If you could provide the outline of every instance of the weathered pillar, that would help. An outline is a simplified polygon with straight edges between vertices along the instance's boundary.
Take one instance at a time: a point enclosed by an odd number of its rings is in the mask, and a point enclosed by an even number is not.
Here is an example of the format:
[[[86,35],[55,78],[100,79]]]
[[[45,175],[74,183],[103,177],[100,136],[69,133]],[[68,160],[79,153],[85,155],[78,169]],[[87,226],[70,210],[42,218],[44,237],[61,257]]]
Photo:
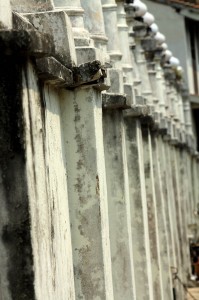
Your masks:
[[[184,153],[182,152],[187,151],[183,148],[181,149],[179,148],[175,153],[176,164],[175,167],[177,181],[178,193],[178,209],[179,231],[180,250],[181,260],[181,273],[182,279],[185,284],[187,284],[188,274],[190,274],[190,261],[189,249],[187,233],[187,215],[186,217],[187,212],[185,208],[185,198],[186,196],[185,185],[183,182],[184,176],[186,176],[186,172],[184,169],[183,162],[182,158],[184,157]]]
[[[134,294],[134,270],[132,252],[131,218],[129,199],[125,194],[125,186],[124,177],[128,176],[125,161],[123,164],[123,154],[125,143],[122,131],[122,111],[115,109],[104,109],[103,114],[103,123],[104,143],[105,159],[106,171],[109,217],[110,241],[112,264],[113,287],[114,295],[114,299],[135,299]]]
[[[151,90],[151,96],[152,96],[147,103],[151,108],[151,110],[153,117],[154,123],[154,127],[159,130],[163,133],[165,133],[165,126],[161,119],[163,119],[160,106],[162,96],[163,96],[161,87],[159,79],[161,79],[161,77],[159,73],[158,72],[158,68],[160,72],[161,71],[160,66],[160,54],[158,50],[157,52],[157,48],[156,41],[152,38],[147,37],[142,39],[142,46],[145,51],[146,60],[147,64],[147,71],[149,79]]]
[[[125,184],[124,177],[128,176],[126,163],[122,161],[125,144],[122,132],[122,109],[127,101],[127,97],[123,92],[123,74],[121,62],[122,55],[119,49],[119,41],[117,23],[117,6],[114,0],[103,1],[103,12],[105,24],[105,31],[108,38],[107,50],[113,67],[108,72],[111,84],[110,88],[102,97],[104,107],[103,114],[103,123],[104,145],[106,172],[109,214],[110,236],[110,240],[112,264],[113,289],[114,299],[135,299],[134,280],[134,270],[132,252],[131,216],[129,199],[125,194]]]
[[[172,217],[172,230],[174,238],[175,252],[175,263],[176,265],[171,267],[174,267],[174,272],[178,271],[179,273],[179,277],[181,277],[181,259],[180,252],[179,235],[177,218],[178,218],[177,210],[176,205],[176,201],[178,201],[178,196],[177,191],[176,180],[174,155],[175,147],[171,145],[172,146],[168,146],[167,150],[168,168],[168,177],[170,188],[171,193],[170,194],[170,214]],[[176,279],[174,283],[175,284],[174,286],[177,292],[177,295],[183,299],[183,291],[182,287],[179,282]]]
[[[172,158],[172,173],[173,183],[174,201],[175,221],[177,233],[177,243],[178,243],[177,247],[176,264],[178,275],[183,282],[186,282],[187,278],[187,275],[184,269],[185,265],[184,258],[184,254],[183,249],[186,249],[186,239],[184,242],[182,233],[183,227],[183,221],[181,211],[182,201],[180,189],[182,188],[180,184],[180,176],[179,155],[179,149],[176,147],[171,147],[170,153]],[[178,292],[181,297],[184,297],[184,291],[182,286],[180,286],[179,282],[175,282],[178,286]],[[164,148],[163,150],[163,155],[164,153]]]
[[[38,79],[35,75],[35,71],[30,63],[25,71],[24,69],[23,84],[23,104],[26,128],[26,149],[27,171],[27,181],[29,193],[29,201],[31,217],[31,241],[33,246],[34,262],[34,284],[36,295],[36,299],[75,299],[71,239],[67,190],[67,178],[66,174],[67,170],[66,162],[64,158],[65,153],[62,142],[61,114],[60,107],[59,95],[56,89],[47,85],[44,86],[41,95],[38,83]],[[45,103],[45,111],[44,106],[43,100]]]
[[[182,267],[183,267],[183,271],[186,276],[188,276],[188,274],[191,274],[191,266],[190,253],[188,235],[188,220],[187,201],[187,189],[186,185],[187,179],[186,155],[186,150],[185,148],[180,151],[179,156],[179,169],[180,183],[181,203],[182,224],[181,223],[182,229],[182,235],[183,247],[184,263]],[[195,185],[194,186],[198,188],[198,187],[199,186]]]
[[[117,23],[117,6],[115,0],[108,0],[110,1],[103,0],[102,5],[104,20],[105,32],[108,39],[107,47],[107,51],[110,57],[110,61],[112,66],[112,68],[108,69],[108,73],[110,81],[110,88],[108,92],[109,93],[113,93],[112,97],[114,97],[114,94],[124,93],[123,76],[122,64],[121,63],[122,54],[120,50],[120,46],[119,39]]]
[[[143,147],[144,163],[145,178],[146,190],[147,208],[149,233],[151,260],[152,274],[153,289],[154,299],[164,299],[163,295],[162,282],[161,283],[162,278],[162,274],[163,270],[161,269],[160,260],[161,260],[160,253],[160,249],[158,233],[158,224],[157,207],[156,203],[157,201],[155,191],[155,183],[153,165],[152,145],[151,142],[151,133],[149,128],[143,125],[142,128]]]
[[[130,105],[135,104],[135,99],[133,87],[133,67],[131,58],[129,45],[128,28],[126,20],[126,14],[124,8],[124,1],[120,0],[118,0],[117,2],[116,0],[117,6],[117,22],[118,32],[120,43],[120,49],[122,53],[122,58],[121,60],[123,72],[124,87],[124,91],[128,96],[130,100],[128,101],[132,104]]]
[[[165,201],[165,197],[163,187],[165,183],[163,178],[165,173],[163,168],[162,161],[162,155],[161,146],[162,142],[161,137],[156,137],[152,136],[152,144],[154,168],[155,189],[156,197],[157,201],[156,202],[157,207],[158,231],[159,240],[160,262],[161,274],[162,276],[161,281],[163,293],[163,299],[172,299],[172,293],[171,274],[169,257],[168,242],[168,238],[166,222]]]
[[[116,0],[102,0],[102,5],[104,20],[105,32],[108,39],[107,46],[107,51],[110,56],[111,63],[113,63],[113,67],[116,68],[121,69],[122,66],[121,63],[122,54],[120,50],[120,42],[118,33],[117,20],[117,5],[115,1]]]
[[[109,61],[109,57],[107,54],[107,42],[108,40],[105,34],[104,21],[102,7],[101,0],[97,0],[92,3],[92,6],[89,1],[87,1],[81,0],[81,4],[85,12],[84,14],[84,18],[85,28],[89,31],[90,35],[90,39],[91,38],[93,42],[93,46],[97,48],[97,55],[96,59],[98,59],[104,64]],[[90,61],[92,58],[88,57]],[[97,18],[97,23],[96,21]]]
[[[71,232],[73,251],[76,297],[79,299],[113,299],[112,277],[108,218],[107,195],[103,142],[101,96],[99,92],[91,88],[86,89],[76,89],[73,91],[62,91],[60,95],[62,99],[62,124],[64,131],[63,144],[65,148],[69,191],[68,190],[71,226]]]
[[[146,192],[143,156],[143,149],[141,127],[139,121],[130,116],[131,110],[124,112],[124,123],[126,147],[126,155],[128,170],[128,176],[129,180],[126,184],[126,192],[130,199],[131,220],[131,224],[133,248],[133,254],[135,274],[135,289],[136,299],[153,299],[153,289],[152,278],[151,261],[149,239],[149,234],[147,210]]]
[[[126,21],[128,26],[128,34],[130,50],[131,61],[133,68],[133,85],[135,96],[135,104],[143,104],[143,100],[141,94],[141,77],[139,73],[139,69],[135,58],[135,50],[136,46],[134,37],[135,33],[133,30],[134,18],[135,18],[134,9],[130,6],[127,3],[125,6],[126,17]]]
[[[136,21],[134,21],[133,29],[135,33],[135,50],[134,48],[136,62],[138,67],[141,80],[141,90],[142,96],[144,100],[144,104],[151,105],[153,104],[153,100],[150,82],[148,74],[146,58],[145,57],[145,51],[142,46],[141,43],[142,39],[146,36],[147,32],[146,25],[143,24]]]
[[[53,0],[54,4],[56,10],[61,10],[66,12],[70,19],[76,47],[87,47],[90,45],[90,41],[89,32],[85,29],[83,15],[84,17],[84,11],[81,5],[81,4],[80,0],[73,0],[75,1],[67,0]],[[87,59],[85,62],[89,61]]]

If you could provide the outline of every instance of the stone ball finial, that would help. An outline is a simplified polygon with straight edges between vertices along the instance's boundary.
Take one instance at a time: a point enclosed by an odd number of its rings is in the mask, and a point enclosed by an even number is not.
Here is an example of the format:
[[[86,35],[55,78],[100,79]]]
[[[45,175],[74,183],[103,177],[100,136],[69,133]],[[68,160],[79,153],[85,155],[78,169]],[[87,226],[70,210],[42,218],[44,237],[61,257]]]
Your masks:
[[[130,4],[134,9],[135,13],[135,16],[140,17],[142,17],[147,11],[147,7],[144,3],[139,0],[134,0],[134,2]]]
[[[149,28],[153,34],[156,34],[159,30],[159,29],[156,23],[152,23],[149,27]]]
[[[161,46],[161,47],[163,50],[163,51],[168,49],[168,45],[166,43],[162,43]]]
[[[169,61],[169,60],[172,56],[173,55],[171,51],[167,49],[167,50],[164,51],[163,54],[165,60],[168,61]]]
[[[169,64],[174,67],[178,67],[180,63],[179,59],[173,56],[171,56],[169,60]]]
[[[146,12],[142,17],[144,23],[148,25],[149,26],[153,24],[155,20],[154,16],[148,12]]]
[[[154,37],[154,38],[156,41],[158,45],[160,45],[166,41],[164,40],[166,40],[164,35],[159,32],[157,32],[155,36]]]

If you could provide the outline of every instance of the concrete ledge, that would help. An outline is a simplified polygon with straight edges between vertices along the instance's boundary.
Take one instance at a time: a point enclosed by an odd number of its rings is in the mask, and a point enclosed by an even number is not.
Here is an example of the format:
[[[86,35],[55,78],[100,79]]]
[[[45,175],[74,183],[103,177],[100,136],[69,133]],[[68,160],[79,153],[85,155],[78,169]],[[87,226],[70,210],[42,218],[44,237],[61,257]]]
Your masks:
[[[53,57],[49,57],[47,58],[41,58],[36,60],[36,64],[38,75],[39,78],[51,84],[58,86],[69,86],[73,85],[73,72],[65,67],[54,58]]]
[[[106,90],[110,87],[104,83],[104,78],[106,77],[106,73],[99,61],[95,61],[86,63],[74,68],[70,69],[67,68],[53,57],[48,57],[46,58],[41,58],[36,60],[36,66],[39,78],[50,84],[54,85],[58,87],[67,88],[73,89],[77,87],[85,88],[92,87],[100,91]]]
[[[43,34],[41,35],[38,31],[34,30],[1,30],[0,33],[0,52],[9,55],[25,55],[39,57],[48,56],[53,55],[55,51],[54,48],[54,44],[52,41],[51,36],[47,34]]]
[[[141,117],[148,116],[149,114],[149,107],[146,105],[135,105],[133,106],[129,109],[123,111],[123,116],[126,117],[139,117],[143,116]]]
[[[102,105],[103,109],[117,109],[122,108],[120,109],[130,108],[130,104],[129,106],[127,99],[126,94],[107,93],[103,93],[102,96]]]

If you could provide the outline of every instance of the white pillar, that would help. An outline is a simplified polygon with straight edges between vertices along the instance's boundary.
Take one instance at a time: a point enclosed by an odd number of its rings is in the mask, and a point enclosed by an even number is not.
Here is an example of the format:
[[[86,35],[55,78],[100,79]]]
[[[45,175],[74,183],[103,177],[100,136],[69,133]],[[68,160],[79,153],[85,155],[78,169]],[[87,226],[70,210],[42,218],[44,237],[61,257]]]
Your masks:
[[[31,239],[33,251],[34,271],[34,284],[36,299],[40,300],[45,299],[75,299],[74,286],[73,265],[68,201],[67,190],[67,169],[62,139],[61,116],[60,101],[58,91],[48,85],[44,85],[43,96],[41,100],[41,92],[38,85],[38,79],[35,75],[35,71],[32,65],[29,63],[23,75],[23,104],[25,128],[26,152],[26,166],[29,204],[31,223]],[[43,106],[43,101],[45,101],[45,109]]]
[[[123,299],[128,300],[134,299],[134,282],[133,284],[134,270],[132,252],[132,247],[131,224],[128,215],[131,215],[129,199],[125,194],[125,186],[124,177],[127,176],[127,167],[124,161],[123,165],[123,153],[125,145],[122,134],[122,110],[103,110],[103,122],[104,144],[105,158],[106,172],[109,214],[110,244],[111,249],[112,269],[114,299],[119,300]]]
[[[124,1],[118,0],[117,3],[117,22],[118,32],[120,43],[120,49],[122,53],[122,58],[121,60],[123,72],[124,86],[124,92],[129,96],[131,105],[135,104],[135,97],[133,87],[133,67],[130,52],[129,41],[128,32],[128,28],[126,20],[126,14],[124,8]]]
[[[69,192],[68,190],[69,201],[73,255],[75,278],[76,297],[83,299],[113,299],[112,276],[110,246],[106,181],[103,142],[102,121],[101,97],[100,93],[91,88],[89,89],[77,89],[74,91],[62,91],[60,95],[62,99],[63,144],[66,154],[67,169]]]
[[[130,117],[125,117],[124,120],[125,137],[126,145],[126,154],[128,170],[128,176],[129,180],[126,186],[126,192],[130,199],[131,221],[131,225],[133,249],[133,255],[135,275],[135,289],[136,299],[153,299],[153,291],[152,276],[151,263],[149,239],[149,231],[148,224],[147,207],[144,172],[143,153],[143,148],[140,121]]]
[[[144,162],[145,180],[146,188],[147,210],[148,218],[149,236],[151,259],[152,276],[153,286],[154,299],[163,299],[163,294],[161,278],[162,274],[161,275],[160,256],[160,250],[158,232],[158,220],[156,202],[157,201],[155,191],[155,183],[153,165],[152,147],[151,140],[151,133],[148,127],[142,127],[143,147]]]
[[[156,195],[157,214],[158,220],[158,231],[160,251],[160,259],[161,277],[161,281],[163,293],[163,299],[172,299],[172,293],[171,274],[169,257],[168,246],[168,239],[166,223],[165,201],[166,201],[163,188],[165,184],[164,180],[164,175],[162,167],[162,160],[161,162],[162,157],[161,144],[162,142],[161,137],[154,137],[153,135],[152,140],[153,157],[154,165],[155,191]]]
[[[70,18],[71,23],[74,37],[75,41],[75,46],[78,47],[85,47],[90,45],[90,39],[88,31],[85,29],[83,17],[84,15],[84,11],[81,5],[81,4],[80,0],[72,0],[74,1],[68,0],[53,0],[54,4],[56,10],[61,10],[65,11]]]

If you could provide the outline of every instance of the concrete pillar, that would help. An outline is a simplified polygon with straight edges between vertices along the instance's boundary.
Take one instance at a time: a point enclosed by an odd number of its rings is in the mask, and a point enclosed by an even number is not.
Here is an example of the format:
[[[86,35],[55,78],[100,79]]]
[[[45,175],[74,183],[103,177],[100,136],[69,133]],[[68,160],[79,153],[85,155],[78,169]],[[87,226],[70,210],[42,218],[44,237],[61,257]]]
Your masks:
[[[174,146],[169,146],[167,150],[168,150],[167,155],[168,162],[169,182],[171,194],[170,193],[171,198],[170,205],[171,205],[170,209],[170,213],[172,217],[173,224],[172,225],[173,232],[175,245],[175,266],[173,266],[178,272],[179,277],[183,278],[182,277],[181,268],[181,260],[180,249],[179,236],[178,231],[179,233],[178,220],[177,222],[178,214],[176,204],[176,202],[178,198],[176,182],[175,165],[174,155],[174,151],[176,151]],[[183,300],[183,291],[182,287],[179,282],[176,279],[174,283],[175,284],[175,288],[177,292],[178,297],[181,297]]]
[[[122,54],[120,50],[120,46],[118,33],[117,22],[117,6],[115,2],[115,0],[108,0],[110,1],[103,0],[102,5],[104,20],[105,32],[108,39],[107,50],[108,53],[110,57],[110,61],[113,68],[107,69],[110,80],[110,88],[108,92],[115,93],[123,93],[124,91],[123,80],[123,73],[122,66],[121,62]]]
[[[161,278],[162,278],[160,262],[160,249],[158,233],[158,221],[156,201],[155,186],[153,166],[152,148],[151,141],[151,135],[150,131],[148,127],[143,126],[142,129],[143,146],[144,164],[144,169],[146,189],[147,209],[148,216],[149,238],[150,246],[151,260],[152,274],[153,290],[153,294],[154,300],[163,299],[163,294]]]
[[[123,72],[124,88],[124,92],[129,96],[131,105],[135,104],[135,100],[133,88],[133,69],[131,57],[130,52],[129,43],[128,32],[128,28],[126,20],[126,14],[124,8],[124,1],[116,1],[117,3],[117,22],[118,32],[120,43],[120,49],[122,53],[122,58],[121,60]]]
[[[65,11],[70,18],[71,23],[76,47],[85,47],[90,45],[90,41],[89,32],[85,29],[83,17],[84,15],[84,11],[81,5],[81,4],[80,0],[73,0],[75,1],[67,0],[53,0],[54,4],[56,10],[61,10]]]
[[[101,97],[100,93],[91,88],[89,89],[77,89],[74,91],[66,91],[62,90],[60,95],[62,99],[62,124],[64,129],[63,134],[63,144],[65,148],[67,167],[69,204],[71,224],[71,231],[75,280],[76,297],[79,299],[113,299],[112,276],[108,216],[107,192],[104,157],[102,126],[102,120]]]
[[[135,33],[135,56],[136,62],[138,67],[141,80],[141,90],[142,96],[144,99],[144,103],[150,106],[151,105],[153,104],[153,100],[150,82],[148,74],[146,58],[145,57],[145,52],[141,44],[141,41],[146,34],[146,26],[142,24],[141,26],[134,21],[134,25],[133,29]]]
[[[149,239],[149,234],[147,210],[147,206],[145,185],[142,138],[139,120],[129,117],[125,117],[124,122],[125,133],[126,149],[126,154],[128,170],[128,175],[129,181],[126,185],[126,192],[130,198],[131,222],[133,249],[133,255],[135,275],[135,289],[136,299],[153,299],[153,289],[152,278],[151,261]]]
[[[173,176],[174,184],[174,195],[175,199],[176,217],[177,228],[178,236],[179,249],[178,264],[178,274],[182,281],[186,283],[187,277],[187,275],[185,271],[183,266],[185,266],[183,248],[186,248],[186,241],[183,240],[183,231],[182,233],[183,225],[182,226],[183,221],[181,211],[182,200],[180,192],[181,186],[179,180],[179,169],[180,171],[179,164],[179,149],[174,147],[173,152],[172,171],[174,178]],[[181,288],[180,286],[182,297],[186,296],[184,294],[185,292],[182,286]]]
[[[85,28],[89,31],[90,35],[94,42],[94,46],[104,52],[106,52],[107,38],[105,35],[104,21],[102,9],[101,0],[97,0],[92,3],[92,5],[91,6],[89,1],[87,1],[81,0],[81,4],[85,12],[84,16]]]
[[[160,65],[160,61],[158,59],[156,62],[156,74],[158,99],[159,99],[159,103],[158,103],[160,115],[160,122],[159,126],[162,131],[166,131],[167,130],[166,107],[166,91],[165,82],[162,69]]]
[[[152,136],[152,142],[154,169],[155,189],[156,197],[157,201],[156,202],[157,207],[158,231],[160,251],[160,265],[161,269],[162,281],[163,299],[172,299],[172,295],[171,274],[169,256],[168,242],[168,238],[166,222],[165,196],[163,187],[165,183],[165,178],[163,179],[164,175],[162,165],[161,137],[156,137]]]
[[[134,37],[135,32],[133,31],[134,17],[134,12],[131,7],[127,4],[125,6],[126,16],[126,20],[128,27],[128,37],[129,41],[130,51],[131,60],[133,68],[133,85],[135,96],[135,104],[143,104],[143,100],[141,96],[141,78],[136,60],[135,54],[136,50],[135,51],[136,45]]]
[[[36,295],[35,300],[47,299],[51,300],[56,299],[75,299],[73,268],[70,225],[69,215],[67,183],[67,168],[65,158],[65,152],[62,139],[61,116],[60,104],[58,91],[48,85],[44,85],[42,99],[38,83],[38,79],[35,75],[35,71],[30,63],[26,71],[24,69],[23,80],[23,98],[24,120],[26,127],[25,135],[26,145],[26,166],[29,204],[31,224],[31,241],[33,249],[34,275],[34,287]],[[22,299],[24,296],[14,298]],[[43,106],[45,100],[45,111]],[[31,296],[26,299],[33,299]]]
[[[181,200],[181,205],[182,223],[181,225],[183,230],[182,232],[183,236],[182,237],[183,243],[184,263],[182,267],[183,267],[184,275],[185,273],[187,277],[191,273],[191,269],[190,252],[189,247],[188,232],[188,228],[187,199],[187,191],[186,187],[187,177],[186,156],[186,149],[180,150],[179,165],[180,187],[181,196],[182,202]]]
[[[104,20],[105,32],[108,39],[107,48],[108,54],[109,52],[111,62],[115,68],[121,68],[121,60],[122,54],[120,50],[120,42],[118,33],[117,22],[117,6],[115,0],[102,0],[102,5]]]
[[[125,194],[124,175],[127,171],[125,162],[123,166],[123,148],[125,144],[121,142],[123,138],[122,133],[122,114],[121,110],[103,110],[103,123],[104,143],[106,174],[107,183],[108,203],[109,218],[110,240],[112,267],[113,287],[114,299],[118,300],[123,299],[135,299],[134,294],[134,283],[133,285],[134,270],[132,252],[132,247],[131,224],[128,215],[129,213],[131,215],[129,199]]]
[[[11,7],[10,0],[2,0],[0,3],[0,29],[11,29],[12,27],[12,11]]]
[[[186,234],[184,233],[185,221],[183,217],[184,217],[184,210],[183,206],[184,200],[184,185],[182,185],[181,178],[180,179],[181,165],[180,166],[181,159],[180,161],[181,153],[182,149],[176,149],[174,152],[174,156],[175,164],[174,169],[175,167],[176,186],[176,190],[177,194],[176,201],[177,222],[178,230],[178,236],[180,252],[180,270],[183,282],[186,283],[188,274],[187,271],[187,266],[186,262],[187,258],[187,246],[188,248]]]

